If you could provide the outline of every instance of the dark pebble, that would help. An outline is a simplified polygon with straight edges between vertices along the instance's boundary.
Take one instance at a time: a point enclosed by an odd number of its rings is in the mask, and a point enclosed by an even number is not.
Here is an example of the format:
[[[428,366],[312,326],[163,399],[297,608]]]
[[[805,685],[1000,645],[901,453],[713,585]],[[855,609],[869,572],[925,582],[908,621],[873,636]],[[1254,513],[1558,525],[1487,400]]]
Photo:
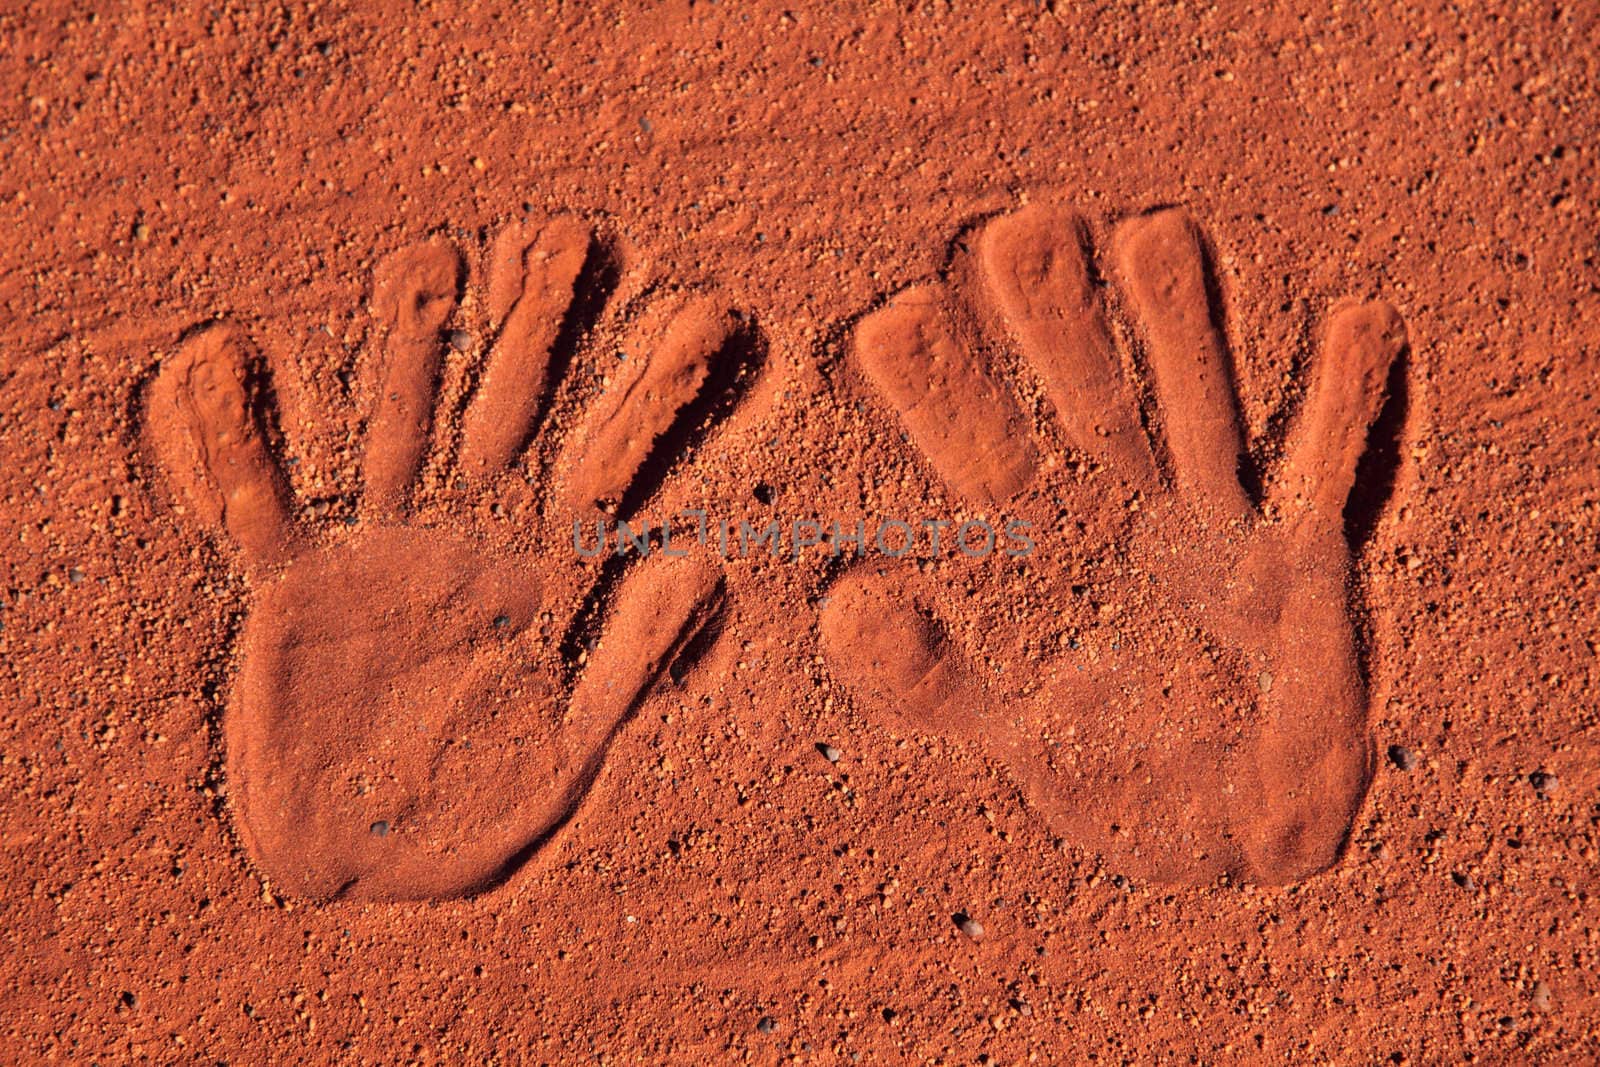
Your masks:
[[[764,1034],[769,1034],[775,1031],[776,1027],[775,1021],[770,1016],[762,1016],[758,1021],[756,1025],[757,1030]]]
[[[509,626],[510,622],[509,616],[502,614],[496,616],[493,623],[496,629],[504,629]]]
[[[379,837],[385,837],[388,833],[390,828],[387,821],[380,820],[372,823],[369,828],[369,832],[373,835]]]
[[[1543,797],[1547,797],[1556,791],[1559,786],[1559,779],[1556,775],[1542,771],[1537,771],[1529,776],[1530,785]]]
[[[1400,745],[1390,745],[1387,752],[1388,757],[1392,764],[1400,770],[1408,772],[1414,769],[1417,762],[1417,756],[1410,750]]]

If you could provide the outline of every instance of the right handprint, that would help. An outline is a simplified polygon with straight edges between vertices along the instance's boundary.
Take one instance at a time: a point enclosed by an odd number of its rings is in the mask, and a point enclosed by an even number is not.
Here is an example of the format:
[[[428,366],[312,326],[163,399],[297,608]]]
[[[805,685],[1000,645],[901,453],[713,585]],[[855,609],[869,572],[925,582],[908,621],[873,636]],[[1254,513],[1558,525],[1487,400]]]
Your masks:
[[[983,748],[1017,780],[1030,804],[1066,840],[1100,852],[1115,871],[1159,881],[1293,881],[1329,867],[1341,854],[1374,769],[1346,514],[1374,423],[1404,372],[1405,326],[1386,302],[1349,303],[1330,310],[1295,414],[1268,477],[1240,477],[1247,467],[1233,372],[1203,238],[1184,214],[1170,208],[1130,218],[1114,228],[1098,270],[1085,223],[1069,211],[1034,205],[992,221],[959,251],[944,279],[903,291],[856,324],[847,358],[857,380],[885,403],[946,493],[948,518],[1015,516],[1031,523],[1033,552],[1004,561],[947,555],[934,562],[862,561],[837,578],[822,600],[821,635],[830,671],[867,708]]]

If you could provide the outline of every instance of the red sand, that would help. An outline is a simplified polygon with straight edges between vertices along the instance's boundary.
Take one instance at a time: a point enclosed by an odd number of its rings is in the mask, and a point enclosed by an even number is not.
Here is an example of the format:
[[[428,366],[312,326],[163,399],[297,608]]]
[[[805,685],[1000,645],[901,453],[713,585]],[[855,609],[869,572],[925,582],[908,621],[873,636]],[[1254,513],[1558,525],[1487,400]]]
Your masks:
[[[342,1060],[1109,1062],[1591,1062],[1600,1055],[1596,888],[1597,270],[1595,16],[1579,5],[1470,17],[1444,6],[1385,15],[1025,6],[832,13],[695,2],[630,11],[98,15],[41,9],[0,15],[4,353],[0,358],[0,655],[5,1044],[16,1060]],[[672,553],[590,555],[595,530],[674,519]],[[862,523],[862,558],[835,557],[829,538]],[[779,522],[782,554],[739,540]]]

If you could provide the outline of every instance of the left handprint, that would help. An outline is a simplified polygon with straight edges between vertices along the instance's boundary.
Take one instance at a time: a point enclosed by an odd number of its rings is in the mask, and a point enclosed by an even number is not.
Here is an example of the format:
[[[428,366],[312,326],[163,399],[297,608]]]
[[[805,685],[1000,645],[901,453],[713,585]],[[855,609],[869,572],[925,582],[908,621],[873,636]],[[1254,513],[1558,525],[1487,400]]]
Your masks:
[[[409,501],[433,433],[446,325],[457,312],[463,274],[457,250],[438,240],[405,248],[379,266],[373,292],[380,348],[362,383],[370,402],[362,464],[365,486],[359,524],[318,529],[299,513],[271,442],[252,349],[240,331],[224,323],[197,330],[163,363],[147,397],[144,441],[184,517],[237,548],[253,598],[222,722],[231,814],[251,858],[286,892],[307,898],[416,899],[469,895],[501,883],[567,823],[592,784],[611,741],[687,648],[715,632],[724,602],[720,571],[705,561],[653,558],[622,573],[566,555],[558,566],[537,567],[526,533],[464,513],[444,529],[422,523]],[[462,417],[455,466],[464,480],[506,478],[547,419],[554,378],[610,354],[602,388],[567,421],[577,424],[528,469],[551,552],[561,552],[574,518],[627,513],[652,496],[694,437],[740,393],[760,349],[752,328],[711,294],[663,288],[608,330],[575,328],[575,308],[598,302],[594,267],[607,253],[589,226],[573,218],[508,225],[490,251],[485,299],[493,341]],[[598,642],[580,655],[562,655],[562,635],[584,604],[607,604]]]

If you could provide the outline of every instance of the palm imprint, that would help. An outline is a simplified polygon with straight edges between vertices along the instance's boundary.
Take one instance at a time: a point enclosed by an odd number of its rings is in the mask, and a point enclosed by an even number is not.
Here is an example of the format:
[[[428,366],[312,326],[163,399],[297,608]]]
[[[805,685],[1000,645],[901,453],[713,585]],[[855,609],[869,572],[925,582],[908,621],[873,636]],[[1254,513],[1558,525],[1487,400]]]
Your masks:
[[[605,331],[578,321],[578,310],[604,297],[596,267],[608,250],[585,223],[560,218],[506,227],[490,250],[484,306],[493,342],[461,418],[456,466],[464,488],[518,487],[514,471],[549,410],[568,344],[609,386],[577,406],[567,432],[533,466],[533,525],[477,520],[481,507],[442,528],[423,522],[410,499],[435,429],[445,326],[456,314],[463,272],[459,253],[441,240],[406,248],[379,265],[372,294],[380,347],[367,364],[363,511],[354,527],[317,528],[299,515],[271,441],[252,351],[239,331],[224,324],[197,331],[161,367],[147,398],[145,439],[185,517],[236,545],[254,592],[222,728],[234,823],[251,856],[282,889],[309,898],[412,899],[470,894],[502,881],[568,819],[592,782],[613,736],[689,644],[715,624],[723,598],[719,572],[694,560],[651,560],[617,581],[573,553],[572,519],[625,511],[648,494],[710,412],[712,394],[734,395],[750,368],[749,329],[711,294],[657,294]],[[598,642],[580,654],[562,653],[569,622],[608,604]]]
[[[1019,576],[1007,584],[990,559],[913,567],[875,562],[854,565],[829,588],[820,622],[829,669],[869,707],[984,749],[1014,776],[1028,801],[1055,831],[1136,877],[1189,883],[1228,877],[1278,884],[1323,870],[1338,859],[1373,771],[1344,512],[1407,340],[1398,313],[1380,301],[1334,309],[1275,475],[1254,495],[1241,482],[1244,449],[1233,379],[1201,236],[1182,212],[1162,209],[1116,226],[1106,267],[1111,287],[1099,285],[1084,223],[1071,212],[1037,204],[989,222],[941,282],[906,289],[856,324],[848,364],[893,411],[934,474],[970,509],[1031,520],[1038,552],[1013,564]]]

